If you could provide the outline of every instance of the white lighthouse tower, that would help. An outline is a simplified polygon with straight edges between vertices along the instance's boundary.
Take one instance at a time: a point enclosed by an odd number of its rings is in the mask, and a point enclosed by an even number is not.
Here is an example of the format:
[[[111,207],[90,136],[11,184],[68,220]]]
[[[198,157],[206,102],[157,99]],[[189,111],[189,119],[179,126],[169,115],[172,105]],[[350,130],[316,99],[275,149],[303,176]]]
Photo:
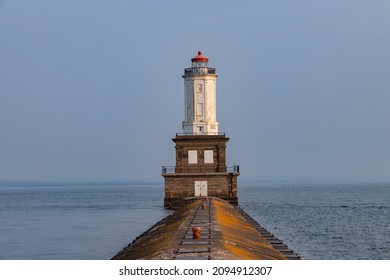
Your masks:
[[[183,133],[187,135],[201,134],[210,135],[218,135],[218,123],[216,119],[216,82],[218,75],[215,74],[215,68],[208,68],[208,58],[202,55],[202,51],[199,51],[197,56],[191,59],[193,67],[185,69],[185,73],[182,77],[184,78],[185,110],[185,119],[183,122]]]
[[[162,175],[165,179],[165,189],[164,206],[170,206],[181,203],[188,198],[203,196],[212,196],[227,200],[233,204],[238,204],[237,187],[237,178],[240,174],[238,164],[231,167],[226,166],[226,143],[230,140],[224,133],[218,131],[218,123],[216,119],[216,83],[217,77],[215,68],[208,67],[208,59],[199,51],[197,56],[191,59],[192,63],[191,68],[184,69],[184,74],[185,114],[185,118],[182,125],[183,133],[179,133],[171,140],[175,143],[176,157],[176,166],[162,166]]]

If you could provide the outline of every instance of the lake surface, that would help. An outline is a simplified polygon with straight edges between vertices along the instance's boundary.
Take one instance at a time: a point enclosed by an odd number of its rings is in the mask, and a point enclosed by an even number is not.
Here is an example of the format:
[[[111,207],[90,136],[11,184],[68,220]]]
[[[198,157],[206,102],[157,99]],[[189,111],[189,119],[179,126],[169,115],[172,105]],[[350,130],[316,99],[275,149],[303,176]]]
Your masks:
[[[2,184],[0,188],[0,259],[109,259],[139,235],[171,212],[163,208],[163,185],[108,185],[84,186],[75,184],[68,186],[10,186]],[[249,214],[305,259],[390,259],[390,184],[337,184],[293,185],[260,184],[239,186],[239,205]]]
[[[282,240],[292,249],[306,259],[390,259],[390,184],[324,184],[308,185],[256,185],[243,187],[239,195],[241,207],[256,220]]]
[[[171,212],[163,209],[163,186],[138,185],[98,186],[75,186],[68,186],[0,187],[0,259],[109,259],[139,235]]]

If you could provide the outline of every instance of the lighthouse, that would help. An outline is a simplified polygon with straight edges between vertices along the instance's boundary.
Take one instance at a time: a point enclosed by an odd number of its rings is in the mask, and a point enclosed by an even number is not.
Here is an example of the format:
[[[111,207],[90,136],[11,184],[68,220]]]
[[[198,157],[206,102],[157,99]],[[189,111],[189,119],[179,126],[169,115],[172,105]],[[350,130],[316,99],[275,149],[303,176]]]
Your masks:
[[[176,154],[176,166],[162,166],[162,175],[165,180],[165,189],[164,206],[171,206],[186,198],[210,196],[217,197],[226,200],[235,205],[238,203],[237,190],[237,178],[240,174],[238,164],[231,167],[226,166],[226,144],[229,140],[225,133],[219,131],[216,115],[216,83],[218,76],[215,69],[208,66],[209,59],[199,51],[197,55],[191,59],[191,68],[185,68],[183,77],[184,81],[184,119],[182,123],[182,133],[176,133],[176,137],[172,139],[175,144]]]
[[[215,68],[208,68],[208,58],[202,55],[203,54],[199,51],[197,56],[191,59],[193,67],[185,69],[183,77],[184,79],[185,114],[185,119],[183,122],[183,134],[201,134],[214,135],[218,134],[218,124],[216,120],[216,81],[218,76],[215,72]]]

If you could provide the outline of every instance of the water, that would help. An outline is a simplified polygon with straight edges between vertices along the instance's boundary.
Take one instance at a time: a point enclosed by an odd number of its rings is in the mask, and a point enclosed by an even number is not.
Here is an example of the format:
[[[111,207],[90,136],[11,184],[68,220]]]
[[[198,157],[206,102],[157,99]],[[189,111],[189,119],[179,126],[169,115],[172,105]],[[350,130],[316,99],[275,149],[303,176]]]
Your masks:
[[[0,259],[109,259],[141,233],[147,229],[171,212],[163,209],[163,187],[146,185],[132,186],[121,185],[117,186],[75,186],[40,186],[18,187],[0,187]]]
[[[0,259],[109,259],[141,233],[171,212],[163,209],[163,185],[78,186],[0,186]],[[244,210],[305,259],[390,259],[390,184],[350,184],[334,185],[265,185],[239,186],[239,203]]]
[[[390,259],[390,184],[357,184],[329,185],[323,184],[321,185],[276,185],[242,186],[239,193],[240,205],[245,211],[305,259]]]

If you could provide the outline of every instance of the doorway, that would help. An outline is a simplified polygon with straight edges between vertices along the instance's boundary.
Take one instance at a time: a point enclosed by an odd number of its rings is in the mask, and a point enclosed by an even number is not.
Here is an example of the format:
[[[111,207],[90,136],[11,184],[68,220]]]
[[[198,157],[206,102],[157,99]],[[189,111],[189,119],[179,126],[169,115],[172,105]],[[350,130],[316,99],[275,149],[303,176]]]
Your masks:
[[[195,181],[195,195],[196,197],[201,196],[207,196],[207,181]]]

